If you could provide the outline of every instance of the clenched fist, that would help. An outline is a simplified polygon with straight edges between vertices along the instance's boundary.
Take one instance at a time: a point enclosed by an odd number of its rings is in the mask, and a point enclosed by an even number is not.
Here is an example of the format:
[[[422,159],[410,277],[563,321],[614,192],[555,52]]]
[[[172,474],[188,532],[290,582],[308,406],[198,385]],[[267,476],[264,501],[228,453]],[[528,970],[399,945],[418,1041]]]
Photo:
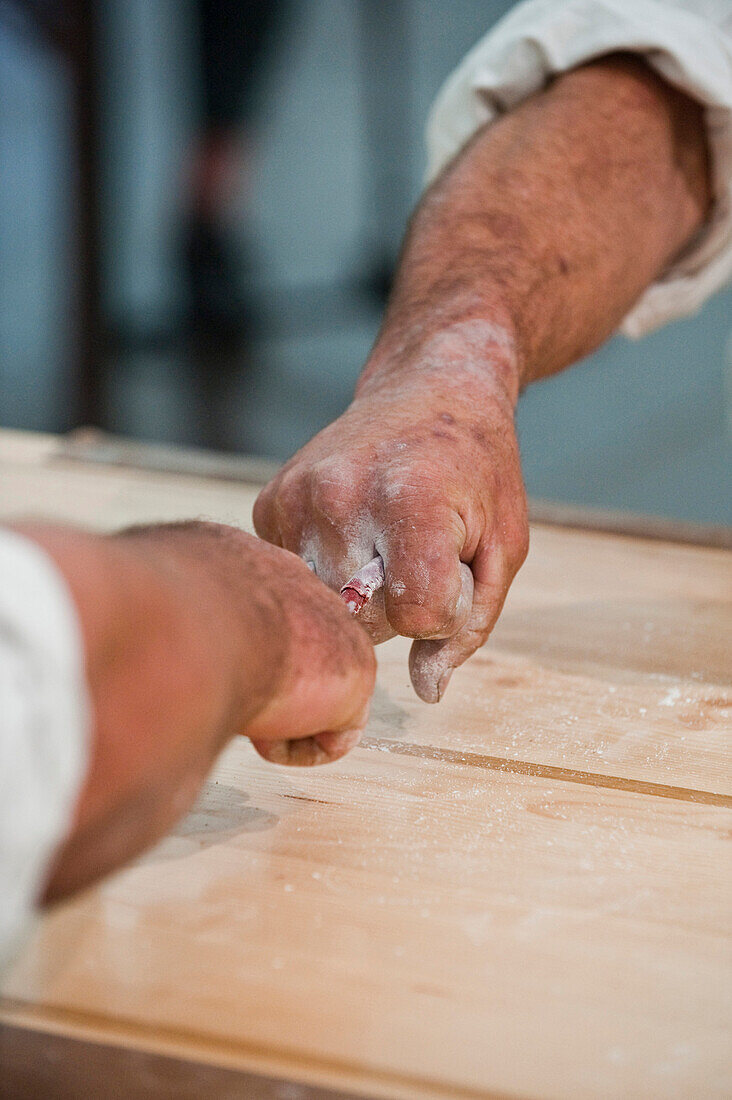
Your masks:
[[[526,505],[514,425],[515,386],[511,345],[503,329],[486,322],[467,322],[395,351],[377,350],[347,411],[296,454],[258,497],[253,515],[258,535],[313,562],[318,576],[336,590],[378,553],[385,564],[385,583],[359,616],[376,643],[398,634],[414,638],[410,659],[411,680],[420,698],[431,703],[440,700],[453,670],[485,642],[502,607],[509,585],[526,555],[528,544]]]
[[[261,756],[279,763],[306,765],[334,761],[355,745],[365,724],[375,673],[373,648],[364,630],[350,617],[342,601],[325,587],[295,556],[233,528],[209,523],[190,522],[133,529],[108,537],[50,525],[20,524],[17,529],[55,561],[75,604],[84,647],[86,682],[90,706],[90,757],[69,833],[54,860],[45,897],[62,897],[126,861],[166,831],[188,809],[218,753],[237,733],[250,737]]]

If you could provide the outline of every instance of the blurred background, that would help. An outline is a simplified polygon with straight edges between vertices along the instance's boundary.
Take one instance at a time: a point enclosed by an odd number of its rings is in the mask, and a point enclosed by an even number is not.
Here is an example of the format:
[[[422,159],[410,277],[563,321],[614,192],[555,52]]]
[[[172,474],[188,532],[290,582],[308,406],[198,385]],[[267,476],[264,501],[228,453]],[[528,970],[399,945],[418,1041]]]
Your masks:
[[[405,220],[419,195],[424,168],[424,125],[431,100],[461,56],[513,4],[498,0],[0,0],[0,426],[59,432],[87,423],[136,438],[285,458],[344,408],[376,332]],[[534,387],[521,401],[519,427],[528,489],[534,497],[717,523],[732,522],[732,291],[727,289],[690,320],[675,324],[636,345],[619,337],[576,369]]]

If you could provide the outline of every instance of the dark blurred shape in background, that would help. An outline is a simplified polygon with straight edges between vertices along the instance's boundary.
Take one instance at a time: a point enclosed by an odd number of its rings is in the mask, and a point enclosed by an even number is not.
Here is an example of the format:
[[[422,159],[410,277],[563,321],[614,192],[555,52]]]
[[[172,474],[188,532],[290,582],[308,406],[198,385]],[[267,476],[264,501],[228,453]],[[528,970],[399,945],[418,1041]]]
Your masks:
[[[193,135],[186,173],[180,256],[187,281],[186,324],[194,386],[197,398],[198,441],[214,449],[237,443],[229,428],[227,406],[235,378],[246,371],[249,359],[248,342],[256,330],[256,312],[248,294],[248,284],[256,279],[256,268],[247,260],[252,249],[244,232],[237,240],[232,230],[236,222],[237,204],[246,211],[255,143],[258,78],[277,46],[287,6],[286,0],[197,0],[195,33],[200,53],[201,93],[200,117]]]
[[[408,213],[421,191],[424,121],[437,88],[469,47],[512,5],[508,0],[90,0],[0,0],[0,426],[59,431],[87,423],[132,436],[285,457],[345,407],[378,325]],[[582,366],[531,390],[522,401],[519,419],[528,489],[536,496],[713,522],[732,521],[732,402],[730,328],[732,291],[726,290],[692,320],[673,325],[637,345],[618,338]]]

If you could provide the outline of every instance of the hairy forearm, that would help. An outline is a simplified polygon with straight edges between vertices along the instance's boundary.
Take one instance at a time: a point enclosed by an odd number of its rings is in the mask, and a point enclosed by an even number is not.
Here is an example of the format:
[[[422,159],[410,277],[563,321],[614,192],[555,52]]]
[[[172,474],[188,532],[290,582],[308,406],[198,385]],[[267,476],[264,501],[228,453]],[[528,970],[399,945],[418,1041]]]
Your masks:
[[[515,406],[521,386],[564,367],[593,349],[612,332],[637,298],[702,225],[709,203],[705,138],[700,109],[653,74],[641,61],[618,54],[566,74],[493,126],[482,129],[429,190],[412,219],[384,322],[348,410],[299,451],[258,499],[254,517],[259,535],[314,561],[319,576],[337,589],[378,551],[385,567],[384,587],[361,617],[375,641],[399,633],[416,639],[410,653],[410,676],[421,699],[439,702],[453,672],[488,638],[528,547],[528,520],[515,427]]]
[[[481,319],[501,328],[515,353],[508,359],[516,377],[513,388],[558,371],[594,349],[611,334],[638,297],[700,228],[710,203],[706,144],[701,108],[657,77],[641,60],[615,54],[568,73],[494,125],[481,131],[430,189],[412,219],[386,320],[361,386],[388,370],[407,344],[420,348],[435,333]]]
[[[254,595],[248,606],[234,608],[206,561],[206,541],[196,550],[198,524],[106,537],[60,527],[24,525],[18,529],[41,545],[63,573],[77,608],[86,655],[86,675],[92,711],[92,736],[88,770],[77,803],[71,833],[57,856],[46,897],[60,897],[133,855],[169,827],[192,800],[214,758],[230,736],[242,730],[271,694],[280,656],[277,640],[265,629],[267,609]]]

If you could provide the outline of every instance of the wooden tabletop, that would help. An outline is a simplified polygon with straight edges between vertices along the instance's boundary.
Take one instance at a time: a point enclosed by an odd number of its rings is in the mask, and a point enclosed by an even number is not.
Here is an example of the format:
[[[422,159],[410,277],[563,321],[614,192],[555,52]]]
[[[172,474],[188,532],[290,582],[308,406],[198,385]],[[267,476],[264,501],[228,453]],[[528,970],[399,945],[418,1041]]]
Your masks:
[[[490,642],[453,679],[444,702],[429,708],[410,692],[404,640],[382,646],[372,717],[362,745],[336,765],[304,772],[269,766],[240,738],[222,755],[193,812],[158,846],[134,865],[45,916],[2,986],[0,1074],[24,1095],[322,1097],[329,1095],[462,1098],[725,1097],[732,1095],[732,554],[727,550],[538,524],[532,530],[532,548]],[[81,463],[50,438],[0,435],[0,516],[40,514],[100,527],[196,515],[249,527],[255,487],[239,479]],[[107,1092],[98,1082],[126,1082]]]

